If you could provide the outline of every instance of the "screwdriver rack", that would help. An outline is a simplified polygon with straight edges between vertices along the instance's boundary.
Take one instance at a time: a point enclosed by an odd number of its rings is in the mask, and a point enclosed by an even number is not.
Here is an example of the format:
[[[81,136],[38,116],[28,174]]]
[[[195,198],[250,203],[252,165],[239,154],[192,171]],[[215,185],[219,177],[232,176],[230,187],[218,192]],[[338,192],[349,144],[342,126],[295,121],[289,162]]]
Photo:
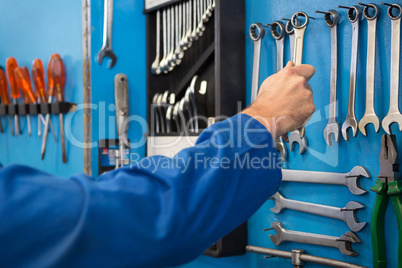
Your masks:
[[[65,102],[57,102],[59,103],[55,103],[25,104],[12,104],[6,105],[0,104],[0,116],[11,115],[19,115],[24,116],[24,115],[53,114],[61,114],[59,113],[66,114],[75,111],[77,106],[75,103]]]
[[[182,98],[193,77],[197,74],[199,78],[195,86],[195,99],[198,115],[210,118],[229,117],[234,115],[244,108],[246,99],[245,72],[245,47],[244,36],[245,14],[245,0],[217,0],[213,14],[205,25],[206,29],[203,34],[186,52],[181,64],[172,71],[166,74],[154,75],[151,71],[151,67],[156,55],[156,11],[174,4],[186,2],[174,0],[145,0],[146,28],[146,39],[147,49],[146,53],[147,83],[148,136],[147,155],[168,155],[165,150],[158,150],[150,147],[150,143],[163,144],[163,141],[178,137],[180,133],[156,133],[152,123],[152,100],[155,94],[167,91],[176,95],[176,99]],[[216,258],[244,254],[247,243],[247,222],[220,240],[203,254]],[[168,148],[168,151],[175,153],[194,144],[176,143],[175,148]],[[200,81],[207,81],[208,88],[205,95],[199,95]],[[185,131],[185,137],[191,136],[195,137],[208,125],[201,125],[198,133]]]

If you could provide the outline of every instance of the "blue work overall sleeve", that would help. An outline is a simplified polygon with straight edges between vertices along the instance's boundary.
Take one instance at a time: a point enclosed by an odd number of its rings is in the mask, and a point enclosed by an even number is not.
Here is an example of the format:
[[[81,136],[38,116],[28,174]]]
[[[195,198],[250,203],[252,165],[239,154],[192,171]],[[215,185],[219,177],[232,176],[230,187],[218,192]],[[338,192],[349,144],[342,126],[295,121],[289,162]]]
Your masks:
[[[183,150],[172,158],[157,156],[145,158],[129,167],[122,168],[102,175],[96,180],[82,174],[66,179],[57,177],[29,167],[13,165],[0,169],[0,267],[167,267],[183,264],[196,258],[215,242],[248,219],[270,197],[277,191],[281,182],[281,173],[273,140],[266,128],[256,120],[247,115],[240,114],[216,124],[203,131],[194,147]]]

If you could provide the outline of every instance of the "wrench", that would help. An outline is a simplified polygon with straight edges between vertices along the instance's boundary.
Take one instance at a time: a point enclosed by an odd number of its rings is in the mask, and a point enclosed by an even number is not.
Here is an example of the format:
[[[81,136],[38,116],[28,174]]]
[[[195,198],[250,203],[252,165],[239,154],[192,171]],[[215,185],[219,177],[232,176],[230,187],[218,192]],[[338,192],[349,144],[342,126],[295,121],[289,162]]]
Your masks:
[[[151,66],[151,70],[153,74],[159,75],[161,73],[161,69],[159,64],[160,62],[160,10],[158,10],[156,14],[156,54],[155,59]]]
[[[176,6],[176,47],[175,51],[176,65],[180,65],[182,60],[184,56],[184,52],[180,46],[181,39],[182,33],[182,24],[183,26],[182,18],[182,4]]]
[[[326,142],[328,146],[332,146],[331,138],[330,137],[332,133],[336,142],[340,141],[339,140],[339,135],[340,129],[339,125],[336,120],[336,107],[337,99],[336,101],[337,81],[337,25],[339,22],[339,15],[337,11],[333,10],[329,10],[328,12],[325,12],[325,21],[330,28],[331,38],[331,62],[330,85],[330,97],[329,118],[328,123],[324,130],[324,137]]]
[[[366,193],[367,191],[359,187],[359,181],[361,177],[371,178],[370,174],[364,167],[360,166],[356,166],[348,173],[319,172],[315,171],[305,171],[282,169],[282,180],[285,181],[296,182],[315,183],[326,184],[343,185],[347,186],[352,194],[359,195]]]
[[[387,116],[383,119],[382,124],[383,129],[389,134],[391,134],[390,126],[394,123],[398,123],[400,131],[402,131],[402,116],[399,109],[399,75],[400,53],[400,26],[402,10],[401,6],[397,4],[392,4],[388,9],[388,15],[391,19],[392,26],[391,30],[392,34],[391,39],[391,67],[390,90],[390,107]],[[393,16],[392,11],[393,8],[399,9],[399,13],[397,16]]]
[[[103,44],[101,50],[98,52],[96,61],[97,60],[99,64],[101,64],[103,60],[104,57],[109,57],[110,59],[108,66],[108,68],[111,68],[116,64],[117,58],[114,53],[112,49],[112,45],[113,15],[113,0],[104,0],[104,14],[103,37]]]
[[[171,133],[172,131],[171,123],[173,115],[173,110],[175,102],[175,95],[176,94],[172,93],[169,95],[168,106],[166,113],[166,131],[167,133]]]
[[[308,141],[305,137],[301,138],[300,135],[299,130],[297,130],[290,133],[289,133],[288,137],[289,141],[288,140],[290,149],[292,152],[294,149],[294,145],[295,143],[299,144],[299,155],[303,154],[306,150],[308,147]]]
[[[119,141],[119,156],[116,160],[116,168],[123,167],[125,160],[125,149],[128,142],[127,134],[128,128],[129,107],[128,92],[128,80],[126,75],[122,74],[115,75],[115,95],[116,113],[116,117],[117,129]]]
[[[368,26],[368,32],[367,55],[367,60],[366,83],[366,109],[365,113],[363,117],[359,123],[359,129],[365,137],[367,136],[366,127],[369,123],[374,125],[375,132],[379,131],[380,124],[379,119],[375,113],[374,104],[374,92],[375,86],[374,82],[375,68],[375,55],[376,29],[377,19],[379,15],[380,11],[379,7],[374,4],[367,4],[363,10],[363,13],[367,20]],[[374,16],[370,16],[368,9],[373,8],[375,12]]]
[[[359,254],[352,250],[352,243],[360,243],[361,241],[359,237],[354,233],[349,231],[340,237],[336,237],[311,233],[307,233],[303,232],[293,231],[285,229],[281,222],[274,222],[270,225],[276,230],[276,235],[270,235],[271,241],[276,245],[280,245],[283,241],[288,241],[300,243],[304,243],[323,246],[330,247],[338,248],[342,254],[349,256],[356,256]]]
[[[276,62],[277,72],[278,72],[283,69],[284,61],[284,43],[285,29],[285,25],[280,21],[276,21],[271,24],[270,30],[271,34],[275,40],[276,44],[276,54],[277,58]],[[275,143],[277,151],[279,151],[281,156],[281,160],[282,162],[286,162],[287,157],[287,153],[286,146],[285,146],[283,138],[281,136],[276,139]]]
[[[167,65],[167,70],[165,70],[165,73],[171,72],[174,69],[175,65],[173,56],[174,54],[174,23],[174,11],[173,7],[169,7],[167,15],[168,24],[167,25],[167,30],[168,50],[167,48],[168,53],[166,61]]]
[[[251,39],[254,41],[254,47],[253,68],[252,83],[251,100],[251,104],[256,98],[258,93],[259,79],[260,62],[261,46],[261,40],[264,38],[265,34],[265,30],[262,24],[260,23],[255,23],[250,26],[249,31]]]
[[[160,124],[159,111],[157,107],[157,102],[159,95],[159,93],[156,93],[153,97],[151,106],[152,108],[153,116],[152,120],[153,118],[155,121],[155,133],[160,133]]]
[[[199,131],[198,114],[195,98],[195,84],[198,78],[197,74],[196,76],[194,76],[190,84],[190,85],[186,91],[185,95],[184,99],[185,98],[187,102],[192,104],[191,108],[188,110],[192,109],[192,117],[190,117],[190,121],[193,126],[194,124],[194,132],[198,132]]]
[[[350,76],[349,89],[349,93],[348,110],[347,115],[345,121],[342,126],[342,132],[343,138],[347,141],[349,141],[349,128],[352,128],[353,137],[357,137],[358,124],[356,119],[355,110],[355,99],[356,83],[357,63],[358,57],[359,25],[362,14],[362,9],[358,6],[351,6],[348,10],[348,18],[351,23],[352,29],[352,38],[351,59]]]
[[[358,222],[356,218],[356,211],[366,206],[354,201],[349,202],[344,208],[341,208],[299,201],[284,198],[278,191],[271,199],[275,199],[275,207],[270,210],[275,213],[279,213],[285,208],[326,217],[340,220],[345,222],[352,231],[357,232],[363,230],[366,226],[368,222]]]
[[[161,72],[165,72],[167,69],[167,57],[168,51],[167,42],[168,44],[167,35],[167,12],[166,7],[162,12],[162,25],[163,31],[162,29],[163,35],[163,56],[160,63],[159,62],[159,66],[161,70]]]

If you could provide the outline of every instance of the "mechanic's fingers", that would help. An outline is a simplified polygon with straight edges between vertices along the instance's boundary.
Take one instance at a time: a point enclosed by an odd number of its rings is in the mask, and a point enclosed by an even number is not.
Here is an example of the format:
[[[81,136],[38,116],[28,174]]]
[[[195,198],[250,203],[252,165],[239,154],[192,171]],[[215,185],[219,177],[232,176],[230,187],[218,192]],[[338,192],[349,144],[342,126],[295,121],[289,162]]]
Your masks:
[[[297,72],[296,73],[303,77],[308,81],[311,79],[315,72],[315,68],[311,65],[306,64],[303,64],[293,67],[293,70]]]
[[[285,67],[285,68],[290,67],[294,67],[294,63],[292,61],[288,61],[286,66]]]

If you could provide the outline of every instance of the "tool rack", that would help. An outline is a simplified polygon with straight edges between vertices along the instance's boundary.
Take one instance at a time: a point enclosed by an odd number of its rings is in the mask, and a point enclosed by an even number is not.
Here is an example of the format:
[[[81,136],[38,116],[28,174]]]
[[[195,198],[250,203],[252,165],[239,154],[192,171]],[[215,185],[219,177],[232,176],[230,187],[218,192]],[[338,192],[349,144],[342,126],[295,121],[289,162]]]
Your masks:
[[[187,50],[181,64],[167,74],[154,75],[151,71],[151,66],[156,54],[156,10],[184,1],[173,0],[169,1],[145,1],[146,25],[146,37],[147,51],[146,58],[147,80],[148,142],[152,139],[156,140],[180,135],[178,133],[160,134],[155,132],[151,121],[152,114],[151,110],[152,98],[157,93],[162,93],[167,90],[176,94],[176,98],[182,98],[186,89],[195,75],[199,76],[196,86],[195,98],[199,116],[219,118],[221,116],[232,116],[239,112],[245,105],[246,96],[245,73],[245,49],[244,36],[245,14],[245,0],[234,0],[216,1],[214,13],[206,25],[206,29],[202,36]],[[205,255],[216,257],[230,256],[244,254],[247,241],[247,224],[245,223],[223,238],[206,251]],[[196,93],[202,80],[207,81],[208,87],[205,97]],[[150,150],[148,145],[148,156],[158,154],[165,154],[167,151]],[[183,147],[187,147],[192,144],[178,144],[172,151],[177,152]],[[199,133],[190,133],[186,132],[184,136],[198,136]],[[200,125],[200,132],[206,125]]]
[[[0,116],[11,115],[33,115],[44,114],[42,115],[51,114],[61,114],[59,113],[66,114],[75,111],[77,107],[76,103],[64,102],[57,102],[55,103],[51,103],[29,104],[12,104],[6,105],[0,104]]]

